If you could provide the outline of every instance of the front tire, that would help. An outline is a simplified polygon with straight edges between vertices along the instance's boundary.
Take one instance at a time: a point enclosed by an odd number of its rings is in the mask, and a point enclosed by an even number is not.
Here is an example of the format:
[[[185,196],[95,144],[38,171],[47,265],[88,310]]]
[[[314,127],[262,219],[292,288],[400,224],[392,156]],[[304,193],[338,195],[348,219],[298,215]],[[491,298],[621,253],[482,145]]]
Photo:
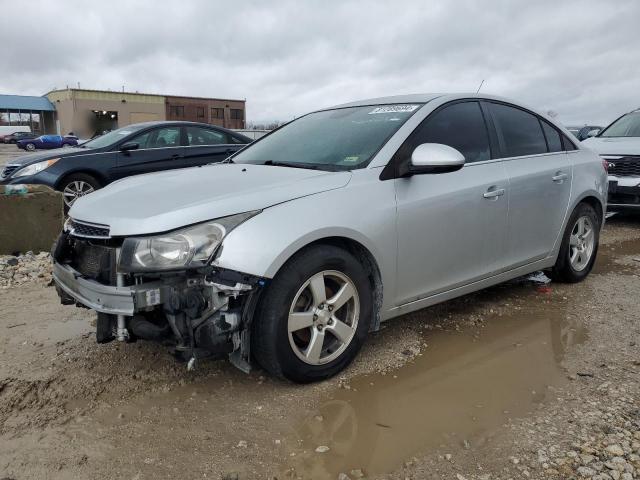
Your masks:
[[[253,355],[259,364],[271,374],[299,383],[306,383],[322,380],[335,375],[349,365],[360,349],[370,328],[373,315],[373,294],[370,281],[360,263],[346,250],[332,245],[319,245],[305,249],[294,256],[284,265],[264,292],[253,322],[251,338]]]
[[[552,270],[552,279],[558,281],[568,283],[576,283],[585,279],[592,269],[597,255],[601,220],[594,208],[590,204],[582,203],[576,207],[570,218],[564,233],[557,261]]]
[[[63,179],[58,190],[62,191],[64,200],[64,209],[65,215],[77,199],[94,191],[100,188],[101,186],[98,180],[89,174],[79,173],[77,174],[73,174]]]

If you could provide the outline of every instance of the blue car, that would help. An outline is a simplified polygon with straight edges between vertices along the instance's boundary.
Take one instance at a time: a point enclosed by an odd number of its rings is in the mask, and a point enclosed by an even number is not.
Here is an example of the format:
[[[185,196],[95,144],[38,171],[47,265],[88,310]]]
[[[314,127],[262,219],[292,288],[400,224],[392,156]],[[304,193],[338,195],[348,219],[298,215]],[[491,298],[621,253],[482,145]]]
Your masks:
[[[37,149],[51,149],[60,148],[66,146],[74,146],[78,144],[78,138],[73,136],[47,135],[43,135],[36,138],[26,139],[20,140],[16,142],[18,148],[30,151],[34,151]]]

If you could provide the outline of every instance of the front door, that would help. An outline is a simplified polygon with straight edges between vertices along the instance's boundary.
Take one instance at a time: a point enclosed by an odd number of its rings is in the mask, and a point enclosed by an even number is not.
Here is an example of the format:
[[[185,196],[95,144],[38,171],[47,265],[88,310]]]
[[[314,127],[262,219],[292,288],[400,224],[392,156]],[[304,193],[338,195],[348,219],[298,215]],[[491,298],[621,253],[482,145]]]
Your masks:
[[[572,180],[572,168],[568,156],[563,150],[559,132],[549,123],[528,112],[510,105],[489,102],[488,106],[496,126],[501,153],[509,180],[509,212],[506,256],[511,267],[516,267],[545,258],[550,254],[561,231],[567,211],[570,197]]]
[[[149,130],[127,141],[127,143],[138,143],[138,149],[118,153],[117,165],[113,175],[115,179],[139,174],[184,167],[184,148],[181,144],[181,130],[179,126],[168,126]]]
[[[459,171],[441,174],[426,174],[396,179],[398,251],[397,295],[396,304],[400,305],[486,278],[503,266],[501,257],[505,244],[508,197],[508,182],[503,164],[499,161],[493,161],[486,122],[477,101],[466,101],[447,105],[433,113],[417,128],[396,154],[408,158],[417,145],[424,143],[440,143],[456,148],[465,156],[466,165]]]

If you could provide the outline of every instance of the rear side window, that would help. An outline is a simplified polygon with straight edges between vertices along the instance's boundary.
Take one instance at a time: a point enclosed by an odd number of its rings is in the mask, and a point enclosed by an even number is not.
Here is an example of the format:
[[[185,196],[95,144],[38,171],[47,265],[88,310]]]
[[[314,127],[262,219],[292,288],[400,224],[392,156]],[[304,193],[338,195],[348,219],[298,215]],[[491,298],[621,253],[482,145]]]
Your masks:
[[[547,141],[549,152],[558,152],[563,151],[562,143],[560,135],[558,131],[548,123],[544,120],[540,120]]]
[[[544,135],[539,121],[537,117],[520,109],[500,104],[490,103],[490,108],[494,119],[497,125],[498,133],[501,141],[502,155],[505,158],[540,154],[547,153],[547,147]]]
[[[225,133],[198,127],[186,127],[187,140],[189,146],[210,145],[226,144],[229,143]]]
[[[491,159],[491,154],[487,129],[479,104],[475,102],[462,102],[447,106],[428,117],[414,132],[401,148],[401,155],[408,158],[417,146],[424,143],[437,143],[447,145],[456,149],[463,154],[467,163],[471,163]]]

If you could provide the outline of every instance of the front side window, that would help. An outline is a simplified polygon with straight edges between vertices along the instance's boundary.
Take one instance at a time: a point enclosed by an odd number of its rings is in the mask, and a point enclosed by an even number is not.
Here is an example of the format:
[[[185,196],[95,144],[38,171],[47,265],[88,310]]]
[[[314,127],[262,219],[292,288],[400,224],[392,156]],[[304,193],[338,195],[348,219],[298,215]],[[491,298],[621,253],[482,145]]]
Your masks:
[[[187,143],[189,146],[212,145],[224,144],[229,143],[227,139],[227,135],[221,132],[197,127],[186,127]]]
[[[615,121],[602,132],[599,136],[602,137],[640,137],[640,111],[627,114]]]
[[[279,163],[304,168],[314,168],[328,170],[348,170],[364,168],[378,151],[399,128],[420,108],[423,104],[394,104],[351,107],[315,112],[296,119],[245,148],[232,159],[236,163],[242,163],[275,165]]]
[[[466,164],[491,159],[491,154],[488,133],[481,109],[476,101],[457,103],[445,107],[429,116],[414,132],[401,148],[399,152],[403,158],[408,158],[417,146],[424,143],[435,143],[447,145],[459,151],[465,158]]]
[[[498,134],[501,138],[502,156],[506,158],[533,155],[547,153],[547,147],[544,135],[539,121],[537,117],[523,110],[513,107],[500,104],[491,103],[489,104],[493,117],[497,124]]]

